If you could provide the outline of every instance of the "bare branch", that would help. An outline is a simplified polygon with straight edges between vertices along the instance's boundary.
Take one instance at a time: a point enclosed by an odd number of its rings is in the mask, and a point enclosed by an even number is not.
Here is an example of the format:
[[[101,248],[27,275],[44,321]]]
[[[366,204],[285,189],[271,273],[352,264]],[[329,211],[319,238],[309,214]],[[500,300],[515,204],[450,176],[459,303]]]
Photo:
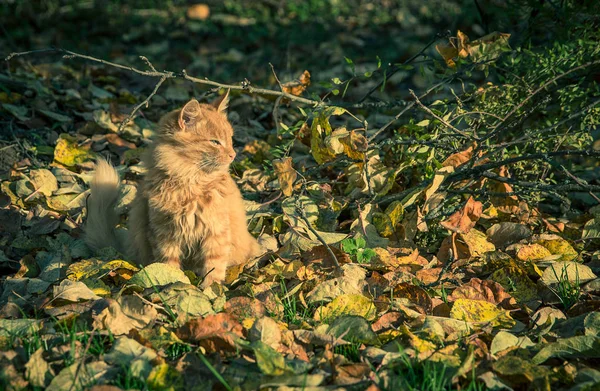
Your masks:
[[[155,95],[162,84],[167,80],[167,76],[163,76],[158,82],[155,86],[154,89],[148,97],[143,101],[133,108],[133,109],[129,115],[119,126],[118,131],[121,132],[125,127],[133,118],[135,114],[144,104],[147,108],[151,98]]]
[[[336,256],[332,250],[326,242],[312,226],[306,215],[306,213],[301,205],[296,204],[296,210],[300,216],[307,226],[311,233],[313,233],[321,243],[327,250],[336,268],[340,269],[340,265]]]
[[[90,56],[81,54],[64,49],[58,48],[51,48],[40,50],[12,53],[5,58],[5,62],[17,57],[26,56],[31,54],[52,52],[63,53],[65,58],[80,58],[94,62],[133,72],[144,76],[162,78],[168,79],[173,78],[183,78],[195,83],[232,90],[245,91],[251,94],[273,96],[282,96],[292,101],[314,106],[329,106],[324,102],[305,98],[281,91],[277,91],[254,87],[245,81],[237,85],[221,83],[210,80],[206,78],[202,79],[188,75],[184,69],[179,74],[171,71],[156,71],[149,61],[145,62],[154,70],[146,71],[97,58]]]
[[[588,67],[600,64],[600,60],[595,60],[597,61],[592,61],[573,68],[558,75],[550,79],[528,95],[528,96],[505,115],[500,122],[497,123],[488,134],[481,139],[482,142],[487,140],[493,137],[502,129],[502,125],[510,118],[528,102],[535,96],[539,93],[544,90],[550,85],[554,83],[558,80],[572,73]]]
[[[463,131],[458,129],[433,112],[433,111],[424,105],[422,103],[412,89],[408,90],[415,100],[415,102],[422,110],[426,112],[433,117],[452,130],[457,134],[465,138],[478,140],[478,138],[474,136],[468,134]]]

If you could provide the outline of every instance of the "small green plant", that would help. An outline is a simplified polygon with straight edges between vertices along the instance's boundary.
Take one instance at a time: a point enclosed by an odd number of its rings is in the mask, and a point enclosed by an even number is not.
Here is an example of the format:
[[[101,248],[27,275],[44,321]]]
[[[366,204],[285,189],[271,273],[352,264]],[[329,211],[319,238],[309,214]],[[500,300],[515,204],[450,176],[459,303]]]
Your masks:
[[[359,349],[362,343],[352,343],[345,345],[339,345],[334,347],[334,353],[339,354],[343,356],[347,359],[352,362],[360,362],[360,353]]]
[[[392,369],[392,373],[386,376],[388,380],[381,384],[381,388],[387,390],[434,391],[448,391],[458,389],[452,383],[452,378],[456,372],[456,368],[447,365],[442,362],[437,362],[429,360],[418,361],[409,357],[405,353],[394,362]],[[459,389],[471,391],[482,391],[486,389],[484,384],[477,382],[473,372],[471,379]]]
[[[310,318],[311,316],[311,308],[307,308],[302,305],[296,297],[296,296],[292,294],[290,295],[285,284],[285,280],[281,277],[280,284],[280,293],[279,297],[283,306],[283,313],[285,321],[290,324],[294,324],[298,325],[302,323],[303,319]]]
[[[123,366],[119,374],[112,383],[114,385],[123,389],[129,390],[130,389],[135,389],[144,390],[148,389],[145,379],[135,376],[132,372],[131,367]]]
[[[567,270],[566,265],[562,267],[560,278],[553,266],[552,269],[554,275],[558,282],[555,289],[550,288],[556,294],[564,308],[568,310],[570,308],[578,302],[581,296],[581,288],[578,268],[576,271],[575,281],[570,281]]]
[[[341,244],[343,251],[350,255],[354,261],[361,264],[366,263],[370,263],[371,260],[376,254],[374,250],[366,247],[366,242],[364,238],[359,237],[353,238],[344,239]]]
[[[165,352],[166,356],[171,360],[175,360],[179,358],[185,354],[191,352],[193,349],[191,345],[179,343],[175,343],[171,345],[165,350]]]

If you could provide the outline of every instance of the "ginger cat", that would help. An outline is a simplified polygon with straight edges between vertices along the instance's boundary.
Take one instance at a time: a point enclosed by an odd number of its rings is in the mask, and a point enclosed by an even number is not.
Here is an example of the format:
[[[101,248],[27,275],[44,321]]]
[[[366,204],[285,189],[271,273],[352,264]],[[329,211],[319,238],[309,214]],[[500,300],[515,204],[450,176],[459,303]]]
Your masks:
[[[104,160],[98,161],[92,182],[85,233],[87,243],[93,248],[112,246],[129,254],[131,258],[143,264],[162,262],[193,271],[204,278],[202,286],[224,281],[226,269],[230,265],[242,263],[259,254],[260,248],[258,242],[247,230],[245,212],[241,193],[227,170],[235,155],[232,143],[233,130],[226,115],[229,91],[211,104],[201,104],[195,99],[190,100],[183,108],[166,114],[159,122],[158,136],[143,159],[148,171],[138,189],[129,218],[128,243],[120,243],[113,229],[119,220],[113,208],[117,200],[120,181],[116,170]]]

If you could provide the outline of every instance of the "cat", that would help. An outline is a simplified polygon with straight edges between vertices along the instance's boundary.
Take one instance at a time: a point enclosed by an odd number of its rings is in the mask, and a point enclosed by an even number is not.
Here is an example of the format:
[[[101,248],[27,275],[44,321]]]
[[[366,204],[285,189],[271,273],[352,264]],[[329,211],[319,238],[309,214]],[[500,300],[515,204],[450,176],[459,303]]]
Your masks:
[[[232,143],[233,129],[227,118],[226,111],[229,99],[229,90],[224,95],[210,104],[202,104],[193,98],[180,109],[168,113],[159,122],[156,140],[151,145],[143,158],[147,171],[138,189],[128,220],[128,233],[127,242],[120,241],[115,231],[119,218],[114,209],[118,198],[120,181],[117,171],[105,160],[99,158],[91,185],[87,219],[84,230],[86,242],[94,249],[113,246],[143,265],[159,262],[194,271],[199,276],[204,278],[201,287],[224,281],[227,266],[243,263],[260,254],[260,247],[256,239],[248,232],[243,201],[240,191],[229,173],[229,166],[236,156]]]

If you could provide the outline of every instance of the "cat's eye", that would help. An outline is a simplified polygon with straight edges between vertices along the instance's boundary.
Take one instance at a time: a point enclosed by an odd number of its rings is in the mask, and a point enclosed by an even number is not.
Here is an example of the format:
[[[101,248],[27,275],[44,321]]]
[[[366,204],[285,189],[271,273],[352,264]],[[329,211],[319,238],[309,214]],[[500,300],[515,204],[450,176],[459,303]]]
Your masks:
[[[210,142],[216,145],[221,145],[221,142],[218,140],[214,139],[209,141],[212,141]]]

